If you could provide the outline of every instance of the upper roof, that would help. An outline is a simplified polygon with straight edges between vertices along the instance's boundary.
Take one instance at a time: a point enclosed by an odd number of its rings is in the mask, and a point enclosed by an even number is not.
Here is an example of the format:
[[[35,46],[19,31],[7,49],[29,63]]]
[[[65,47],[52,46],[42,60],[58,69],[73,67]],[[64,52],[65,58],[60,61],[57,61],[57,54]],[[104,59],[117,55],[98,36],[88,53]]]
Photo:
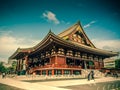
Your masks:
[[[93,48],[96,48],[94,45],[87,36],[82,27],[80,23],[80,21],[78,21],[78,22],[69,28],[57,35],[60,37],[67,40],[69,38],[70,41],[74,42],[85,45],[89,46]],[[75,36],[77,35],[81,38],[77,38],[80,40],[76,41],[74,40],[74,36],[76,38]],[[83,40],[83,44],[82,42]],[[72,35],[73,35],[73,36],[72,37]],[[78,41],[79,41],[79,42],[78,43]],[[85,42],[86,42],[86,43],[85,44]]]
[[[43,40],[35,46],[30,48],[19,48],[13,53],[14,54],[10,56],[9,59],[13,59],[18,58],[22,56],[24,57],[25,55],[34,53],[44,48],[48,45],[52,43],[53,42],[60,43],[58,44],[64,45],[68,47],[77,48],[79,50],[85,51],[91,53],[105,56],[109,56],[107,57],[118,55],[118,53],[109,51],[103,50],[96,48],[93,44],[89,39],[82,28],[82,25],[81,27],[80,22],[77,22],[76,24],[64,31],[57,35],[55,35],[52,31],[51,33],[51,29],[49,32]],[[73,35],[77,32],[78,32],[82,33],[77,35],[82,35],[82,39],[83,37],[86,43],[87,41],[87,46],[85,43],[81,43],[73,40],[71,39],[71,35]],[[70,39],[71,40],[66,39],[66,37]]]

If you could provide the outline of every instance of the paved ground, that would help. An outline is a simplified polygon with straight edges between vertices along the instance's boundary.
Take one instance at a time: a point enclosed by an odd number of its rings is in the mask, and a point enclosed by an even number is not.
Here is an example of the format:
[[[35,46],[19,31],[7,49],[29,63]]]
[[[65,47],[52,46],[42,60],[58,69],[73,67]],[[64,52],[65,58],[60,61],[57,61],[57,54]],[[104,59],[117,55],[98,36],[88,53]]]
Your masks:
[[[57,87],[63,86],[67,86],[80,85],[88,84],[89,85],[103,82],[117,81],[120,81],[120,78],[116,79],[112,77],[105,77],[96,79],[95,78],[95,82],[94,80],[89,81],[86,79],[78,79],[68,80],[64,80],[52,81],[48,81],[42,82],[37,81],[35,82],[34,80],[34,84],[35,83],[42,85],[45,85]]]
[[[81,79],[65,80],[60,80],[56,81],[58,80],[52,81],[42,81],[44,82],[39,81],[35,79],[34,80],[33,78],[34,82],[25,82],[21,81],[17,78],[11,78],[1,79],[0,77],[0,83],[8,85],[19,88],[26,90],[79,90],[81,89],[86,90],[90,90],[90,88],[90,87],[94,87],[95,88],[91,88],[91,90],[108,90],[105,88],[109,88],[107,89],[114,87],[113,84],[114,80],[116,84],[114,85],[118,84],[119,81],[120,83],[120,78],[116,79],[112,77],[104,77],[102,78],[95,79],[95,82],[94,80],[88,81],[86,80],[88,79]],[[106,82],[109,82],[107,85]],[[36,82],[34,81],[36,80]],[[86,88],[88,89],[85,89]]]
[[[0,90],[24,90],[22,89],[10,86],[3,84],[0,83]]]
[[[62,88],[66,88],[74,90],[120,90],[120,81],[113,81],[111,82],[105,82],[92,84],[78,85],[69,86],[61,87]]]
[[[11,86],[19,88],[26,90],[70,90],[68,89],[67,89],[55,87],[44,85],[42,85],[35,83],[24,82],[13,79],[9,78],[4,78],[6,79],[0,79],[0,83]]]

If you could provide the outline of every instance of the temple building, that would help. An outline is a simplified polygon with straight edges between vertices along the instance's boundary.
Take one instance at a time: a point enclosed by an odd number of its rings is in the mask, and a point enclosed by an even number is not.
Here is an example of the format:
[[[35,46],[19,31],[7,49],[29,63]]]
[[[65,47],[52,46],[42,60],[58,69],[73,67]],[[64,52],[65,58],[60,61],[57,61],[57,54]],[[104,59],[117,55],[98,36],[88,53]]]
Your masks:
[[[77,23],[70,27],[64,31],[57,35],[50,31],[48,33],[42,41],[35,46],[34,46],[30,48],[19,48],[8,58],[11,59],[16,59],[17,61],[17,65],[16,69],[19,73],[20,72],[24,71],[31,74],[34,73],[41,75],[80,75],[82,69],[95,69],[99,70],[103,68],[104,67],[104,63],[103,62],[105,58],[107,58],[115,56],[119,53],[115,52],[98,49],[94,45],[87,36],[82,27],[79,21]]]

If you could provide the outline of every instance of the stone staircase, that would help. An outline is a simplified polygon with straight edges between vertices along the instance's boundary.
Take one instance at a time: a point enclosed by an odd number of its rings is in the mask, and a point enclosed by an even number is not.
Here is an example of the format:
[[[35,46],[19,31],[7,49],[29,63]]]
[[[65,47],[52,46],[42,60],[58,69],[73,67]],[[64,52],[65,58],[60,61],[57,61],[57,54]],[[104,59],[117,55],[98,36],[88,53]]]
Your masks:
[[[83,69],[82,68],[81,73],[84,77],[87,77],[90,72],[93,71],[94,71],[94,76],[97,77],[104,77],[106,75],[104,73],[100,72],[100,70],[88,69]]]

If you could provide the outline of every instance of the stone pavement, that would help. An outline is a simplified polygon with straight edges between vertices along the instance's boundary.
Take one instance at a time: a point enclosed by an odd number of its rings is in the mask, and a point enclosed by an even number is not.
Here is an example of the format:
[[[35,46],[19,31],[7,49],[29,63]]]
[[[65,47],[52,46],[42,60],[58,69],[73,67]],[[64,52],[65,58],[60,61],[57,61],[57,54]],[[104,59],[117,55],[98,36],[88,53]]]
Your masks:
[[[41,85],[55,86],[56,87],[67,86],[78,85],[89,84],[89,85],[98,83],[103,82],[116,81],[118,81],[119,80],[120,82],[120,78],[116,78],[118,79],[111,77],[103,77],[101,78],[95,79],[95,81],[93,80],[88,81],[87,79],[79,79],[75,80],[77,79],[73,80],[68,80],[54,81],[40,82],[34,82]]]
[[[104,77],[96,79],[95,78],[95,82],[94,80],[88,81],[86,80],[88,79],[80,79],[66,80],[53,81],[49,81],[39,82],[39,81],[32,83],[28,82],[24,82],[14,78],[9,78],[1,79],[0,77],[0,83],[12,86],[26,90],[71,90],[69,89],[60,88],[58,87],[65,86],[79,85],[88,84],[95,84],[100,82],[115,81],[119,80],[120,82],[120,78],[116,79],[112,77]]]
[[[44,85],[42,85],[35,83],[24,82],[13,79],[9,78],[4,78],[6,79],[0,79],[0,83],[4,84],[15,87],[20,88],[26,90],[69,90],[71,89],[67,89],[55,87]]]

